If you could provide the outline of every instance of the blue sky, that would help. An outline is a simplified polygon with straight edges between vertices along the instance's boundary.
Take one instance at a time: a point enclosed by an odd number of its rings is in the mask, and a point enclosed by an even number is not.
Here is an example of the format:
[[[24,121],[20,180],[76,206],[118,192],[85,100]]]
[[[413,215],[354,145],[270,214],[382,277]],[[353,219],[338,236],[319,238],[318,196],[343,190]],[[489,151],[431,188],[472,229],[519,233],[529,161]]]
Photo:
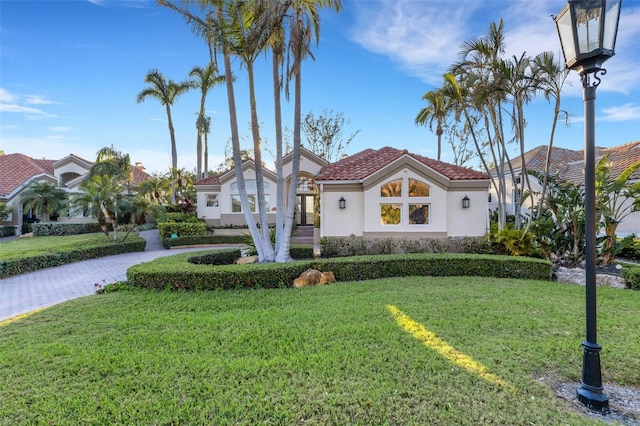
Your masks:
[[[149,172],[168,170],[170,163],[170,143],[165,110],[155,99],[136,104],[136,94],[145,87],[144,75],[156,67],[167,79],[184,80],[194,65],[204,66],[209,58],[205,43],[193,34],[181,16],[148,0],[76,0],[58,1],[0,0],[0,149],[8,153],[20,152],[38,158],[59,159],[71,153],[93,160],[98,149],[110,145],[131,155],[132,162],[142,162]],[[360,130],[347,152],[352,154],[364,149],[389,146],[436,158],[436,136],[426,127],[416,127],[413,120],[424,103],[421,98],[426,91],[441,86],[441,76],[455,60],[462,42],[482,35],[492,23],[504,18],[508,55],[536,54],[549,49],[559,55],[560,47],[552,15],[558,13],[567,2],[561,0],[547,1],[500,0],[424,1],[344,0],[342,13],[322,13],[320,46],[314,49],[315,60],[303,64],[303,114],[311,110],[317,115],[325,109],[341,112],[351,123],[345,127],[345,135]],[[596,105],[596,144],[611,147],[640,139],[640,0],[624,0],[615,56],[604,65],[608,71],[598,89]],[[199,106],[199,90],[180,97],[172,108],[178,148],[178,166],[195,170],[196,116]],[[209,140],[211,169],[221,162],[230,136],[225,90],[221,85],[210,92],[205,110],[212,118]],[[581,150],[583,143],[583,108],[579,78],[573,73],[565,90],[563,106],[572,116],[571,126],[558,128],[555,146]],[[258,61],[258,113],[263,124],[262,135],[268,147],[274,148],[270,62],[262,56]],[[553,108],[541,97],[527,106],[527,149],[547,143]],[[240,129],[248,148],[250,138],[246,74],[239,71],[236,87]],[[287,105],[283,111],[286,126],[292,129],[292,107]],[[454,161],[448,146],[443,146],[443,161]],[[477,168],[476,159],[466,165]],[[271,156],[265,152],[265,161],[271,162]]]

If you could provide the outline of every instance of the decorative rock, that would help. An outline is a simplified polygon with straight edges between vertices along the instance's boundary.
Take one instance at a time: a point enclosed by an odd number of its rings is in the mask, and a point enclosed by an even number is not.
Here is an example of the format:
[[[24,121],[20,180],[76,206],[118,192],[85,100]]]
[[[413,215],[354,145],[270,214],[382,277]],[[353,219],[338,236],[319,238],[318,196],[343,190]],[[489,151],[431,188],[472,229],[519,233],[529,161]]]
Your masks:
[[[293,285],[297,288],[315,285],[321,285],[336,282],[335,276],[332,271],[325,272],[321,272],[317,270],[313,269],[309,269],[302,273],[299,277],[294,280]]]
[[[258,262],[258,256],[256,255],[252,256],[250,256],[238,258],[236,261],[236,264],[250,264]]]
[[[34,237],[34,236],[33,232],[29,233],[26,233],[19,236],[19,238],[30,238]]]
[[[569,268],[559,267],[555,274],[558,282],[570,283],[572,284],[585,285],[586,275],[585,270],[580,268]],[[626,281],[621,277],[613,275],[601,274],[596,274],[596,286],[601,287],[626,288]]]

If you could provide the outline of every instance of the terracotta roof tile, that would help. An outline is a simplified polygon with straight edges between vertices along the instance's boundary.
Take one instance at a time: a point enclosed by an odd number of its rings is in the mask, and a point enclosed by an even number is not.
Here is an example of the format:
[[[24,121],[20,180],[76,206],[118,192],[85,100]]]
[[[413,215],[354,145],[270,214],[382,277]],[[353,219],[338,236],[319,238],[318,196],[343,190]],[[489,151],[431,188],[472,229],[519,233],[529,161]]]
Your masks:
[[[34,176],[42,174],[48,174],[53,176],[53,166],[54,160],[34,159],[23,154],[18,153],[10,154],[0,155],[0,197],[6,197],[14,191],[21,185]]]
[[[474,170],[450,164],[415,154],[410,153],[406,150],[400,150],[390,147],[385,147],[378,150],[368,149],[328,165],[322,168],[316,180],[334,181],[343,180],[347,181],[362,180],[393,162],[403,156],[407,155],[451,180],[466,180],[489,179],[488,175]]]
[[[196,184],[193,185],[215,185],[220,184],[220,175],[213,175],[215,176],[210,176],[206,178],[200,180],[194,183]]]
[[[580,184],[584,182],[584,152],[581,150],[571,150],[557,147],[553,147],[551,156],[550,171],[551,174],[558,174],[561,179],[572,181]],[[640,162],[640,140],[626,144],[609,148],[596,147],[595,151],[597,162],[603,155],[608,155],[608,160],[611,164],[611,175],[615,177],[619,176],[622,171],[634,164]],[[546,160],[547,146],[539,146],[525,153],[525,159],[528,169],[537,171],[541,173],[544,172],[544,165]],[[521,159],[518,157],[512,161],[513,168],[521,168]],[[632,179],[640,179],[640,168],[632,175]]]

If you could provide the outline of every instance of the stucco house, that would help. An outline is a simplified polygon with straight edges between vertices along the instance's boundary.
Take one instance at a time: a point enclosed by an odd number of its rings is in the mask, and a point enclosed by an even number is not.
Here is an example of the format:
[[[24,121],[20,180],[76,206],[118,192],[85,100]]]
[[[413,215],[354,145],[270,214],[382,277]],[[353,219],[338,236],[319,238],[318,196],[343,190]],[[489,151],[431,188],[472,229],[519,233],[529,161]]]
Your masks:
[[[33,181],[46,181],[60,186],[69,192],[76,192],[94,163],[78,156],[71,154],[59,160],[35,159],[20,153],[9,154],[0,155],[0,202],[6,203],[12,211],[6,221],[0,221],[0,226],[15,226],[18,236],[22,233],[24,224],[36,219],[31,211],[24,211],[20,195]],[[139,183],[149,177],[142,166],[138,163],[134,169],[134,183]],[[75,217],[61,217],[53,217],[52,220],[77,222],[82,221],[93,221],[93,218]]]
[[[300,175],[297,183],[296,220],[298,226],[313,226],[313,196],[316,185],[319,194],[320,236],[346,236],[373,237],[390,236],[399,238],[484,236],[488,228],[488,202],[489,176],[473,170],[453,165],[390,147],[368,149],[330,164],[306,149],[302,149],[300,163]],[[234,172],[229,172],[196,182],[198,216],[215,226],[244,224]],[[265,191],[270,212],[269,221],[275,223],[276,174],[265,170]],[[250,159],[242,164],[250,201],[255,199],[255,164]],[[284,160],[285,192],[291,185],[292,157],[290,153]]]
[[[580,185],[584,185],[584,151],[553,147],[551,153],[550,174],[557,174],[560,179],[573,182]],[[610,172],[612,177],[616,178],[627,168],[633,164],[640,162],[640,140],[609,148],[595,147],[596,161],[606,155],[611,166]],[[515,201],[519,198],[512,181],[520,182],[522,178],[522,159],[518,157],[512,160],[512,165],[515,176],[513,180],[508,170],[506,174],[507,198],[507,214],[515,214]],[[524,157],[527,170],[534,170],[540,174],[544,172],[547,153],[547,145],[541,145],[525,153]],[[640,212],[635,212],[626,217],[618,226],[617,235],[624,236],[633,233],[640,234]],[[530,181],[535,201],[539,200],[539,193],[541,186],[536,178],[530,176]],[[497,208],[497,199],[495,190],[492,186],[489,208],[493,210]],[[629,182],[640,182],[640,168],[632,176]],[[523,207],[523,213],[528,213],[530,204],[528,201]],[[489,173],[495,176],[495,169]]]

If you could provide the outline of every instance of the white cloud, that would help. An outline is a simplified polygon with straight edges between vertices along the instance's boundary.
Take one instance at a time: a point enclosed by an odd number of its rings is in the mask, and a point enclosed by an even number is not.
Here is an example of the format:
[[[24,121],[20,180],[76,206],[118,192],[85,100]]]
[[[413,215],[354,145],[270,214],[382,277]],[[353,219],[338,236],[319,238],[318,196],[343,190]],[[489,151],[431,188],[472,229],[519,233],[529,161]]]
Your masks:
[[[636,105],[628,103],[620,106],[607,108],[603,108],[604,117],[601,118],[602,121],[625,121],[640,120],[640,105]]]
[[[45,96],[34,94],[24,95],[10,92],[3,88],[0,88],[0,112],[21,114],[25,115],[27,119],[34,120],[55,117],[57,116],[38,108],[27,105],[37,105],[60,104],[58,102],[47,100]]]
[[[458,3],[433,1],[427,2],[402,0],[398,1],[383,0],[372,2],[352,2],[356,12],[356,22],[351,37],[367,50],[390,57],[410,74],[421,78],[432,84],[440,84],[442,75],[451,64],[455,61],[459,46],[464,39],[465,24],[476,7],[477,1],[467,1]]]

